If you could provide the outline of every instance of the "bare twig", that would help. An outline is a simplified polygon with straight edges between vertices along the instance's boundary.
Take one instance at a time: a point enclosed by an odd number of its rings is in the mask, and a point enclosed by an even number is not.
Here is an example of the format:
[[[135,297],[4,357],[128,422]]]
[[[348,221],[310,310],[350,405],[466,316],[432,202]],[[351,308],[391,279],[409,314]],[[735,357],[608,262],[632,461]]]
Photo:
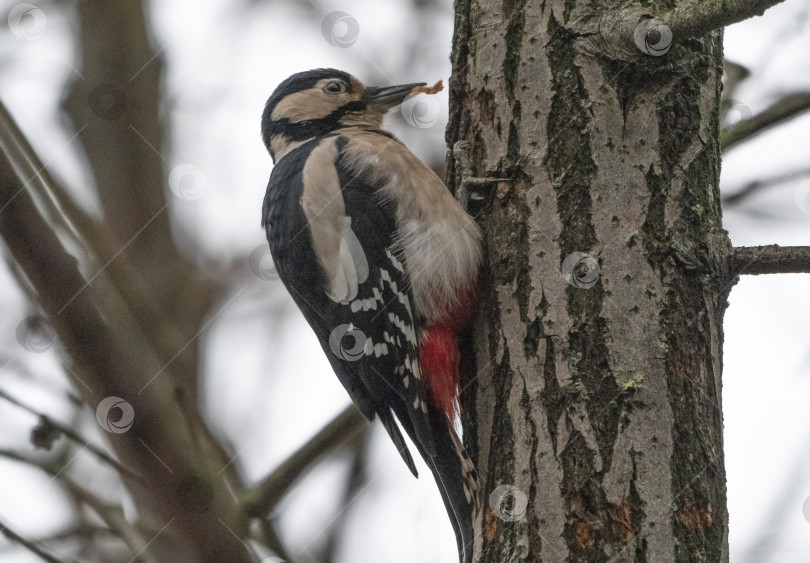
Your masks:
[[[11,530],[4,524],[0,521],[0,532],[10,540],[24,547],[28,550],[41,558],[41,559],[50,563],[60,563],[60,560],[47,553],[34,543],[17,534]]]
[[[13,450],[0,449],[0,457],[20,462],[41,470],[60,482],[77,500],[87,505],[109,526],[110,530],[118,534],[134,554],[143,551],[146,543],[141,534],[134,525],[127,521],[120,506],[114,506],[105,503],[95,495],[69,478],[65,472],[50,465],[46,465]]]
[[[670,27],[675,39],[702,36],[710,32],[763,14],[769,8],[785,0],[694,0],[688,3],[679,3],[679,6],[662,16],[661,20]]]
[[[750,118],[737,123],[734,127],[721,132],[720,138],[721,148],[725,151],[743,141],[749,139],[766,130],[798,115],[810,109],[810,93],[804,92],[787,95],[782,98],[760,113]]]
[[[246,492],[244,499],[245,505],[249,514],[257,516],[264,515],[275,506],[291,486],[307,467],[327,452],[348,440],[366,424],[366,420],[354,405],[348,407],[317,434],[287,459],[267,477],[254,488]]]
[[[352,461],[350,471],[347,479],[340,506],[345,507],[350,505],[352,500],[366,486],[368,479],[366,468],[369,442],[369,430],[356,435],[352,442]],[[338,516],[334,518],[329,526],[328,534],[321,559],[323,563],[335,563],[338,558],[338,553],[341,541],[344,536],[348,514],[347,510],[341,510]]]
[[[61,542],[70,541],[77,539],[87,539],[97,535],[103,535],[117,538],[116,532],[107,527],[94,525],[86,523],[82,523],[62,530],[47,536],[37,538],[33,540],[34,543],[48,545]],[[13,544],[7,544],[0,547],[0,559],[6,553]]]
[[[0,102],[0,146],[19,170],[19,174],[26,178],[25,186],[31,188],[44,208],[50,222],[55,225],[59,225],[63,231],[79,241],[80,237],[69,216],[57,207],[58,204],[54,200],[57,185],[46,166],[40,161],[32,147],[17,125],[4,103]],[[65,192],[66,199],[71,200]]]
[[[730,262],[730,275],[750,275],[788,273],[810,273],[810,246],[803,246],[781,247],[777,245],[770,245],[766,246],[746,247],[734,247]]]
[[[62,424],[40,411],[21,402],[0,389],[0,397],[24,410],[36,416],[49,425],[57,429],[68,438],[78,444],[92,453],[102,461],[112,466],[120,473],[122,477],[129,477],[135,479],[141,479],[138,475],[105,452],[84,438],[68,426]]]
[[[691,38],[704,36],[710,32],[762,14],[769,8],[785,0],[694,0],[661,14],[654,14],[643,8],[625,8],[605,15],[595,21],[584,24],[583,29],[589,40],[588,51],[617,58],[631,58],[643,55],[661,55],[667,52],[671,44]],[[647,35],[651,30],[654,35]]]
[[[722,203],[727,206],[737,204],[763,189],[799,179],[805,177],[810,176],[810,168],[797,170],[760,180],[753,181],[748,183],[734,193],[722,196]]]
[[[724,71],[725,79],[723,82],[722,98],[721,103],[726,102],[733,97],[739,85],[750,76],[751,71],[744,66],[724,58]]]
[[[269,517],[263,517],[258,519],[259,525],[258,534],[258,538],[274,552],[277,556],[282,558],[286,562],[293,563],[293,559],[287,552],[280,537],[277,533],[273,523]]]
[[[59,479],[77,499],[89,506],[110,528],[116,532],[132,553],[140,553],[139,559],[144,562],[153,561],[145,552],[148,543],[144,538],[142,533],[131,523],[125,518],[122,506],[106,504],[89,491],[80,486],[69,478],[59,475]]]

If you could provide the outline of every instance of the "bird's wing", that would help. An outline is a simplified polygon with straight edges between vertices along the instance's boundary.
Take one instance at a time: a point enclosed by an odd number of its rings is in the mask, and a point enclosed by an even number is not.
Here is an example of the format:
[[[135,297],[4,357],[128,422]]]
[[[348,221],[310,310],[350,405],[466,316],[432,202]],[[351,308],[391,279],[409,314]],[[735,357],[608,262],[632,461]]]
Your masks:
[[[412,472],[416,474],[414,464],[391,414],[391,405],[399,406],[394,410],[400,418],[407,413],[407,421],[425,454],[435,455],[425,390],[418,365],[417,329],[412,297],[406,269],[393,244],[396,232],[395,212],[375,196],[376,187],[352,173],[341,161],[341,141],[339,136],[331,136],[303,146],[286,156],[274,168],[265,202],[265,220],[271,249],[280,277],[317,335],[334,370],[358,407],[369,419],[377,414]],[[287,232],[274,230],[275,223],[283,224]],[[299,288],[317,288],[304,294]],[[273,220],[283,215],[284,221]]]

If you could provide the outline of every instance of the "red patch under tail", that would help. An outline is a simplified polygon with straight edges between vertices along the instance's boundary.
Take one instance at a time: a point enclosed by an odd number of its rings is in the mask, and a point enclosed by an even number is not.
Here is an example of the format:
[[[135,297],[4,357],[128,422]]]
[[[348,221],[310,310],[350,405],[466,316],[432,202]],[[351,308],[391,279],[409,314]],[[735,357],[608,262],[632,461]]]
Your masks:
[[[460,380],[459,367],[460,361],[458,333],[467,328],[474,318],[477,290],[473,288],[463,293],[458,305],[440,321],[426,328],[420,338],[419,357],[419,365],[431,403],[442,411],[450,421],[454,420],[458,410],[458,400],[460,389]]]
[[[423,380],[426,385],[429,397],[434,405],[444,412],[448,419],[452,421],[456,414],[459,389],[459,353],[457,336],[449,326],[442,324],[431,325],[426,329],[422,339],[419,351],[419,362]]]

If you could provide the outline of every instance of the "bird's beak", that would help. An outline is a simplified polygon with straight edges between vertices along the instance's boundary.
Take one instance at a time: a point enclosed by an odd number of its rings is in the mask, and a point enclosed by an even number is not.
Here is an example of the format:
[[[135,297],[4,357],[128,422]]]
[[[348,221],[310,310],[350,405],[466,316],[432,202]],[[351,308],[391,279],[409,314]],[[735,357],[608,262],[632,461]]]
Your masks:
[[[368,104],[381,110],[386,111],[403,102],[405,98],[409,95],[414,87],[419,86],[423,86],[427,83],[413,83],[384,87],[367,87],[363,94],[363,100]]]

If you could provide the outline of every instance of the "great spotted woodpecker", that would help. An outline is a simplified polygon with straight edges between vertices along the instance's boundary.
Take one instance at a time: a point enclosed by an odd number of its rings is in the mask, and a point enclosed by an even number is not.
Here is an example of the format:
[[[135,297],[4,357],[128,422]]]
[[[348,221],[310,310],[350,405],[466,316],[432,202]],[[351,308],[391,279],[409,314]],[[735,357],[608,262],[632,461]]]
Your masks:
[[[475,307],[478,272],[482,254],[480,229],[434,173],[390,133],[381,129],[383,115],[406,98],[418,84],[368,88],[347,73],[332,69],[320,69],[295,74],[280,84],[266,103],[262,118],[262,136],[274,162],[263,206],[263,223],[278,274],[318,338],[335,372],[357,407],[370,420],[378,417],[414,476],[418,472],[394,418],[400,422],[433,473],[455,531],[462,563],[472,562],[473,523],[480,505],[476,471],[454,428],[459,392],[459,335],[469,327]]]

